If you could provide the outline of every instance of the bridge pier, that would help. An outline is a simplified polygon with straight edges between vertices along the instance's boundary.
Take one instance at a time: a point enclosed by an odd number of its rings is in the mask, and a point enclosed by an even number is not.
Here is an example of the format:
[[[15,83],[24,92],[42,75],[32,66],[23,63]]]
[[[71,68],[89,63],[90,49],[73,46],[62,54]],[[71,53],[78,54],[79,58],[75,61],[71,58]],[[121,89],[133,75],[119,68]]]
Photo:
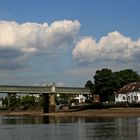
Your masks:
[[[55,97],[54,94],[43,94],[43,113],[48,113],[55,112],[56,105],[55,101]]]
[[[51,112],[55,112],[56,107],[55,96],[54,94],[50,94],[49,99],[50,102],[49,107],[49,111]]]
[[[49,94],[43,94],[43,113],[49,113]]]

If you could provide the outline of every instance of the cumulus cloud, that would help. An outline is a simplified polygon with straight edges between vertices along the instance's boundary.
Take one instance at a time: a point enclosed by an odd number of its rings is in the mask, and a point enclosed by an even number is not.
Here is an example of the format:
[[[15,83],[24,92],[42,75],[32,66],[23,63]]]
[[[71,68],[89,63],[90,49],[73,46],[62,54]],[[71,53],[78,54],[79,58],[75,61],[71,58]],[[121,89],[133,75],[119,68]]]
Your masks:
[[[9,64],[9,67],[12,62],[16,64],[17,63],[26,60],[24,59],[30,55],[32,55],[38,53],[53,53],[62,50],[64,50],[66,46],[70,43],[72,43],[73,40],[78,31],[79,31],[80,25],[79,21],[75,20],[74,21],[68,20],[64,20],[60,21],[56,21],[52,23],[49,25],[47,22],[42,24],[36,23],[32,23],[28,22],[26,23],[20,24],[14,21],[0,21],[0,57],[1,59],[0,64],[0,68],[6,68],[3,66]],[[11,63],[9,63],[9,59],[10,61]],[[17,67],[18,69],[18,64]]]
[[[111,60],[116,61],[114,60],[126,62],[129,61],[133,61],[137,60],[137,57],[139,57],[140,51],[140,39],[139,39],[136,41],[132,40],[131,38],[127,37],[116,31],[109,33],[108,34],[108,35],[100,38],[99,42],[96,42],[96,40],[90,37],[85,37],[81,39],[81,40],[77,42],[75,47],[73,51],[73,58],[79,62],[91,62],[97,60]]]
[[[21,63],[26,60],[26,55],[21,51],[14,48],[0,48],[0,69],[6,69],[15,70],[17,68],[23,68],[24,66],[25,65]]]

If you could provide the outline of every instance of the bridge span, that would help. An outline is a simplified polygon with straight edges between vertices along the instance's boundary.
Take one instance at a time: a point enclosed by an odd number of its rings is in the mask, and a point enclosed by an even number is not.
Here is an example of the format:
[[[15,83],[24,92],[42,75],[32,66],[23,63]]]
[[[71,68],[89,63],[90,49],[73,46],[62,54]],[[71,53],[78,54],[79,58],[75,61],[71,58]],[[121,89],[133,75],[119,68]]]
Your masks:
[[[88,88],[74,87],[56,87],[55,85],[49,86],[18,86],[4,85],[0,85],[0,93],[7,93],[10,97],[12,93],[13,94],[42,94],[43,96],[43,111],[44,113],[55,112],[56,102],[55,104],[55,99],[54,95],[57,94],[75,94],[73,95],[82,94],[90,94],[90,90]],[[9,101],[10,103],[10,100]]]
[[[57,94],[90,94],[90,93],[89,89],[85,88],[77,87],[64,87],[48,86],[14,86],[4,85],[0,85],[0,93],[12,93],[27,94],[48,94],[52,93]]]

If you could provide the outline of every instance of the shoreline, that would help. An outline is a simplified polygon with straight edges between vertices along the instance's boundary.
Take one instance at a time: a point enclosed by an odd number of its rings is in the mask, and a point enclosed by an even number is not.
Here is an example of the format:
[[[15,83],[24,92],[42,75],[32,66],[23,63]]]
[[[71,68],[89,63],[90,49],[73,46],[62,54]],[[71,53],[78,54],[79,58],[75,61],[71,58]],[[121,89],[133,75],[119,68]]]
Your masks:
[[[111,108],[109,109],[93,109],[83,110],[75,112],[68,112],[52,113],[46,114],[44,115],[51,116],[58,116],[62,117],[60,116],[73,117],[140,117],[140,108]]]
[[[43,112],[41,111],[0,111],[0,115],[4,115],[11,116],[9,115],[17,116],[24,115],[37,116],[41,116],[58,117],[140,117],[140,108],[111,108],[107,109],[90,109],[77,111],[67,112],[68,111],[62,112],[49,113],[43,114]]]

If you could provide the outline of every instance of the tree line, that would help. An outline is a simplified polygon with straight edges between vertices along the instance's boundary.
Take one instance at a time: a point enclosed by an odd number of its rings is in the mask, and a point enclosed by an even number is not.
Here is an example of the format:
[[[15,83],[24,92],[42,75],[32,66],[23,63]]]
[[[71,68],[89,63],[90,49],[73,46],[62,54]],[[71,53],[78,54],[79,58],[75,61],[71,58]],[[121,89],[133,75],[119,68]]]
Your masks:
[[[11,110],[18,110],[16,111],[23,110],[28,110],[32,109],[30,110],[36,109],[34,110],[42,108],[43,104],[42,98],[41,97],[29,96],[31,95],[21,96],[22,97],[18,96],[18,97],[14,95],[13,96],[11,95],[12,96],[7,97],[9,96],[3,97],[1,99],[3,107],[2,109]],[[9,100],[11,101],[8,101]]]
[[[101,102],[103,102],[110,101],[110,102],[114,100],[114,93],[116,92],[122,87],[127,84],[134,82],[140,82],[140,76],[137,71],[135,71],[131,69],[127,69],[115,72],[114,73],[111,69],[105,68],[104,69],[98,70],[96,71],[94,76],[93,77],[94,82],[93,82],[90,80],[87,81],[85,85],[85,87],[91,88],[90,89],[92,94],[98,94],[100,98]]]

